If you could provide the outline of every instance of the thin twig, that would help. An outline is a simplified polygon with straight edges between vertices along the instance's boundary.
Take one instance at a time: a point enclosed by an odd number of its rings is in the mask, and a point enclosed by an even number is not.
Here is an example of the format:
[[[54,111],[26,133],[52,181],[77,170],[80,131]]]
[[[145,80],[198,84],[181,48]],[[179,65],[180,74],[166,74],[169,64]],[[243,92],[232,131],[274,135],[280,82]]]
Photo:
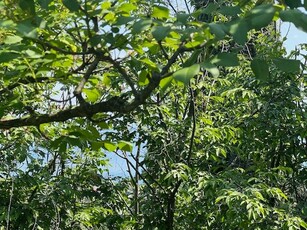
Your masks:
[[[184,0],[185,4],[189,14],[191,14],[191,13],[190,9],[186,0]]]
[[[158,41],[158,44],[161,49],[163,54],[167,61],[168,59],[169,61],[169,57],[164,48],[162,45],[161,41]]]
[[[154,189],[149,183],[143,176],[140,172],[137,171],[135,167],[130,160],[126,157],[122,156],[116,152],[114,152],[115,154],[121,158],[126,160],[129,165],[131,166],[144,182],[147,186],[152,192],[155,198],[160,202],[160,200],[158,196],[156,195],[156,191]]]
[[[150,179],[153,180],[154,183],[157,184],[160,189],[164,192],[166,192],[165,190],[159,182],[153,177],[143,165],[144,164],[139,164],[139,165],[144,171],[145,172],[149,175]],[[131,156],[136,162],[136,158],[132,155]]]
[[[7,224],[6,229],[9,230],[10,228],[10,215],[12,203],[13,198],[14,184],[14,180],[15,179],[11,178],[11,182],[12,184],[11,188],[10,193],[9,203],[7,213],[7,222],[6,220]]]
[[[169,6],[171,7],[175,14],[176,12],[177,14],[177,11],[170,1],[171,0],[167,0]]]
[[[190,91],[192,107],[191,111],[192,121],[192,132],[190,140],[189,150],[187,160],[188,165],[190,164],[191,156],[192,158],[192,154],[193,150],[192,152],[194,141],[195,134],[196,128],[196,123],[195,108],[195,104],[194,99],[195,101],[194,94],[194,93],[191,87],[190,86]]]
[[[110,57],[108,57],[108,62],[109,60],[112,65],[113,63],[113,65],[119,72],[125,80],[130,87],[132,91],[132,92],[137,98],[138,94],[138,93],[134,86],[134,84],[131,79],[129,75],[126,72],[120,65],[117,61],[114,60]]]
[[[122,196],[120,192],[120,190],[119,192],[116,188],[116,191],[120,198],[124,203],[131,215],[133,215],[133,211],[129,206],[125,200]],[[112,180],[110,180],[113,186],[115,187],[115,186]]]
[[[54,50],[59,52],[63,54],[74,55],[80,55],[93,54],[96,52],[92,50],[90,50],[83,52],[77,52],[69,50],[63,49],[53,45],[48,42],[44,42],[44,41],[38,39],[28,38],[27,38],[36,43]]]

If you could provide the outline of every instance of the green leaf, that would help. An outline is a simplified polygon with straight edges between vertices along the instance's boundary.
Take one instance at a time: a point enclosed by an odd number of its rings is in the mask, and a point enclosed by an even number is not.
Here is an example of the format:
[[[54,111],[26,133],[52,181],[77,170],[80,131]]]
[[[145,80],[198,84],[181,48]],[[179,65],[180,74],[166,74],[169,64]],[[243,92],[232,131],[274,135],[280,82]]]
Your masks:
[[[109,75],[105,74],[102,79],[102,83],[106,86],[109,86],[111,83],[111,79],[107,76]]]
[[[216,198],[215,203],[216,204],[220,202],[220,201],[225,199],[225,196],[220,196]]]
[[[138,61],[140,61],[144,63],[149,67],[152,69],[156,69],[154,70],[158,69],[156,63],[155,63],[148,58],[143,58]]]
[[[7,36],[4,41],[5,44],[14,44],[19,42],[22,41],[22,38],[18,36],[14,35],[15,36]]]
[[[304,0],[304,7],[306,11],[307,9],[307,0]]]
[[[109,151],[112,152],[116,150],[117,146],[111,142],[107,141],[104,141],[104,148]]]
[[[306,229],[307,229],[307,223],[302,220],[300,220],[300,226]]]
[[[110,128],[108,124],[105,122],[100,122],[97,124],[100,128],[105,129],[109,129]]]
[[[118,148],[124,151],[132,152],[133,148],[133,146],[130,142],[124,141],[119,141],[118,144]]]
[[[103,1],[101,5],[101,9],[105,10],[109,9],[112,5],[112,3],[108,1]]]
[[[16,24],[11,20],[0,20],[0,28],[5,29],[3,28],[8,29],[15,29]]]
[[[54,0],[38,0],[39,5],[44,9],[48,9],[49,4]]]
[[[199,64],[195,64],[193,65],[179,70],[173,74],[174,79],[176,79],[178,81],[182,82],[186,84],[188,84],[191,78],[192,78],[199,73],[200,69],[200,65]]]
[[[111,30],[113,33],[117,33],[121,30],[117,27],[112,27]]]
[[[306,32],[307,32],[307,15],[296,9],[292,10],[288,10],[280,12],[280,19],[284,21],[291,22],[298,28]]]
[[[167,26],[156,26],[152,28],[152,34],[154,38],[158,41],[160,41],[164,39],[169,33],[171,29],[171,27]]]
[[[80,5],[78,1],[76,0],[62,0],[63,3],[65,7],[69,9],[70,11],[74,12],[79,10],[80,9]]]
[[[37,36],[37,28],[32,24],[31,20],[24,20],[26,21],[19,22],[17,25],[17,31],[22,35],[26,37],[32,38],[36,38]]]
[[[36,15],[35,14],[35,5],[34,0],[19,0],[19,5],[22,10],[27,12],[28,13],[32,16]]]
[[[67,152],[68,144],[67,145],[68,140],[67,139],[69,138],[65,137],[63,141],[60,143],[59,148],[59,152],[62,153],[62,154]]]
[[[123,3],[123,4],[119,6],[118,10],[124,12],[129,13],[134,10],[138,8],[137,7],[135,4],[129,3]]]
[[[173,76],[172,76],[165,78],[161,80],[159,85],[161,89],[160,91],[163,95],[164,93],[169,86],[170,86],[173,79],[174,79]]]
[[[252,70],[254,73],[256,78],[257,78],[262,81],[267,81],[269,78],[269,67],[266,61],[261,59],[254,59],[253,61],[252,59],[251,66]]]
[[[219,41],[220,40],[224,38],[226,34],[224,30],[222,25],[220,24],[214,23],[210,23],[209,26],[211,33],[213,33]]]
[[[302,5],[301,0],[284,0],[285,4],[291,8],[291,9],[301,7]]]
[[[257,29],[261,29],[263,27],[267,26],[272,20],[274,16],[276,9],[272,4],[264,4],[266,5],[261,5],[256,7],[251,10],[250,14],[247,19],[250,19],[251,24],[251,28]]]
[[[177,21],[183,24],[186,24],[188,19],[190,15],[185,13],[177,13],[176,17],[177,15]]]
[[[277,59],[273,59],[273,62],[279,70],[280,70],[287,73],[296,73],[300,72],[300,61],[298,60],[294,60],[283,58],[275,58]]]
[[[127,24],[135,19],[134,17],[120,16],[118,16],[116,21],[116,25],[127,25]]]
[[[201,8],[201,14],[211,14],[219,8],[218,4],[210,2],[208,3],[210,4],[206,5],[206,7]]]
[[[28,49],[27,50],[23,52],[23,53],[27,55],[27,57],[32,58],[36,58],[34,59],[42,57],[43,55],[36,52],[32,50]]]
[[[94,36],[90,38],[88,42],[90,43],[90,45],[94,47],[98,45],[99,44],[101,44],[104,37],[103,35],[94,35]]]
[[[200,49],[193,51],[192,55],[191,53],[190,56],[185,62],[183,65],[183,67],[187,67],[192,65],[196,63],[197,63],[197,61],[199,57],[199,56],[204,52]]]
[[[153,7],[152,17],[159,19],[165,19],[169,17],[169,9],[165,7],[159,6],[158,7],[157,5]]]
[[[149,28],[152,22],[152,20],[150,19],[140,19],[140,20],[133,24],[132,29],[132,34],[139,34],[146,29]]]
[[[242,13],[241,8],[238,6],[221,6],[221,8],[217,11],[220,13],[224,15],[230,16],[234,16],[239,14]]]
[[[239,64],[238,58],[236,54],[234,53],[219,53],[219,54],[212,58],[210,62],[214,64],[227,67],[234,66],[238,66]]]
[[[241,45],[244,45],[247,40],[248,25],[246,21],[247,20],[235,20],[227,25],[229,30],[229,32],[233,37],[235,41],[236,42]]]
[[[111,11],[107,13],[104,17],[104,19],[108,22],[112,22],[113,23],[116,19],[116,14],[113,12]]]
[[[0,55],[0,63],[8,62],[19,57],[20,55],[21,54],[10,52],[1,52]]]
[[[104,142],[98,141],[93,141],[92,140],[91,145],[93,151],[98,151],[99,149],[104,147]]]
[[[129,42],[126,36],[122,34],[116,34],[114,39],[115,41],[115,46],[119,48],[126,48],[126,46],[128,43]]]
[[[204,62],[200,64],[202,68],[206,69],[209,73],[211,73],[213,77],[218,77],[220,73],[219,72],[218,68],[214,65],[211,63],[207,61],[205,62]]]
[[[90,89],[84,88],[82,91],[86,94],[87,98],[90,102],[96,102],[100,97],[101,96],[98,90],[96,89]]]
[[[138,83],[140,86],[144,86],[148,84],[149,82],[148,75],[149,75],[148,71],[144,70],[143,69],[139,75],[139,79]]]

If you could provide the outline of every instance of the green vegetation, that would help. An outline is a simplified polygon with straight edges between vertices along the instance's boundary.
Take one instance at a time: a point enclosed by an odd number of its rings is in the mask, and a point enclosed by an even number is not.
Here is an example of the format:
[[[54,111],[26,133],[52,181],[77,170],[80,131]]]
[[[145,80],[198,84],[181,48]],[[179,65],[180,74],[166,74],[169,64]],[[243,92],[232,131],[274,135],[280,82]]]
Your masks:
[[[183,2],[179,10],[173,1],[117,0],[2,0],[0,6],[0,229],[206,229],[211,230],[230,229],[307,229],[307,153],[306,44],[287,54],[283,45],[283,41],[275,27],[278,21],[290,22],[307,33],[307,16],[299,7],[307,7],[307,1],[229,1],[216,0]],[[127,176],[108,176],[109,160],[113,153],[127,162]]]

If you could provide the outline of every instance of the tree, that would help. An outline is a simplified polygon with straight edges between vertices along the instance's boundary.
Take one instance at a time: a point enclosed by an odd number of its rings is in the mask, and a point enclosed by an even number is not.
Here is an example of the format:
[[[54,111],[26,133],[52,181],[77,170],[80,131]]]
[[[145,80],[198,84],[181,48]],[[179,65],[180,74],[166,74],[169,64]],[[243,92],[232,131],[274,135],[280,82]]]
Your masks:
[[[1,3],[1,46],[0,57],[1,73],[0,106],[1,150],[2,162],[0,166],[1,179],[1,224],[8,229],[99,229],[266,229],[293,229],[306,228],[305,164],[306,160],[306,106],[305,77],[306,65],[299,58],[299,50],[287,56],[277,33],[270,25],[277,20],[289,21],[306,32],[306,15],[297,9],[301,5],[300,1],[274,3],[259,1],[212,1],[204,5],[191,2],[196,6],[186,12],[178,11],[170,1],[64,1],[6,0]],[[131,178],[109,178],[106,173],[109,152],[114,152],[126,160]]]

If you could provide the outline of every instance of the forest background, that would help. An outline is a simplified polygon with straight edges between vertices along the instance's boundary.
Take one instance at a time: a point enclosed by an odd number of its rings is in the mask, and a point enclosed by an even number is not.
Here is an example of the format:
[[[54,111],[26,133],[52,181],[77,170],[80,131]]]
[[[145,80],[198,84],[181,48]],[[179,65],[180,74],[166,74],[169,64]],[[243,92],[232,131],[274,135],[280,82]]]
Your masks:
[[[221,1],[217,0],[197,1],[119,0],[113,1],[91,0],[5,0],[0,2],[0,199],[0,229],[243,229],[306,229],[307,204],[306,169],[307,146],[306,81],[306,44],[300,44],[291,52],[286,52],[283,39],[275,24],[287,22],[307,33],[307,0],[261,1]],[[127,174],[114,176],[108,172],[110,156],[115,155],[127,164]]]

